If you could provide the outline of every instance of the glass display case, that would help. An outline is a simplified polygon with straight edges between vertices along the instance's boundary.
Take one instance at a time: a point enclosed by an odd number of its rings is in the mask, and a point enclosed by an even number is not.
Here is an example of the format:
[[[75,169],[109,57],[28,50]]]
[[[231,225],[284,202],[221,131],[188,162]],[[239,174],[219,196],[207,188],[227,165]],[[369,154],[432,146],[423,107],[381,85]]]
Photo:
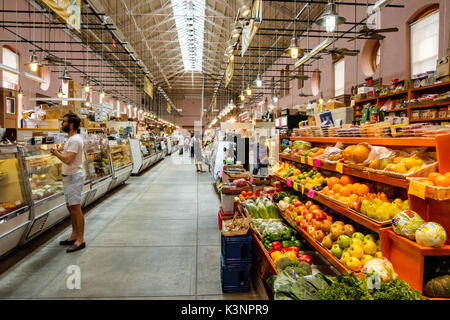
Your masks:
[[[141,150],[142,154],[144,158],[155,154],[156,152],[156,146],[155,139],[153,138],[143,138],[140,140]]]
[[[62,178],[62,162],[55,156],[50,153],[51,148],[55,148],[59,149],[62,145],[29,145],[24,148],[24,155],[28,177],[33,201],[38,201],[50,197],[63,191]]]
[[[106,136],[102,135],[89,135],[85,140],[86,150],[86,154],[88,169],[92,182],[106,177],[111,175],[112,171],[110,159],[108,151],[108,140]]]
[[[128,166],[132,164],[131,155],[130,145],[127,138],[120,140],[110,140],[109,143],[110,152],[113,166],[116,171],[124,167]]]

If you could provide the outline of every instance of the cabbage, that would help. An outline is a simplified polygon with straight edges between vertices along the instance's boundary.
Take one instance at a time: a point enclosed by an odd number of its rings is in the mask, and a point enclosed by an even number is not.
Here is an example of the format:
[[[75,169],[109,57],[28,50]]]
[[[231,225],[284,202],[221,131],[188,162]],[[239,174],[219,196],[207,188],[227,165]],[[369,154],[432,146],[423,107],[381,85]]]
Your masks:
[[[411,210],[405,210],[407,211],[402,211],[395,215],[392,220],[393,230],[398,234],[406,237],[412,240],[415,240],[415,235],[416,231],[421,225],[426,222],[415,212]]]
[[[397,275],[395,272],[392,264],[387,258],[383,257],[381,258],[375,258],[370,260],[365,263],[361,271],[364,274],[370,274],[373,272],[379,275],[383,282],[387,283],[388,282],[393,279],[397,279]]]
[[[434,247],[439,247],[445,243],[447,238],[446,232],[444,228],[439,224],[435,222],[430,222],[423,224],[417,229],[415,233],[416,241],[419,245]]]

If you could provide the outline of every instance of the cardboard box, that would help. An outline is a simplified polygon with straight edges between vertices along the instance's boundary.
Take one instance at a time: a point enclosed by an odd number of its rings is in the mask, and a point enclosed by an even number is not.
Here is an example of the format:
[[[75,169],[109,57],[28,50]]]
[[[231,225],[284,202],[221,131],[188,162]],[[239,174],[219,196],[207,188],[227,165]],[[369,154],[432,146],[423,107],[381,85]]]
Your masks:
[[[437,61],[435,76],[436,79],[441,80],[439,79],[450,75],[450,63],[449,56],[445,56],[443,57]]]
[[[326,102],[326,109],[329,110],[334,110],[334,109],[346,107],[345,103],[339,101],[333,100]]]

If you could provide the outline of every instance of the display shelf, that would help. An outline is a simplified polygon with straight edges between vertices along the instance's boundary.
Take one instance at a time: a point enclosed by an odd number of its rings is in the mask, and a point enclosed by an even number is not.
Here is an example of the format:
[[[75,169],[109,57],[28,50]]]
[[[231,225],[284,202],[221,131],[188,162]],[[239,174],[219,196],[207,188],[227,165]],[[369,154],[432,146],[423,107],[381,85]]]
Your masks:
[[[406,147],[417,146],[436,147],[436,139],[433,137],[413,137],[391,138],[387,138],[379,137],[381,138],[367,137],[290,137],[290,141],[303,141],[320,143],[329,144],[334,144],[338,142],[345,144],[360,144],[358,143],[366,142],[372,145],[391,146],[401,146]]]
[[[252,230],[250,230],[252,234],[254,240],[253,244],[254,242],[257,246],[257,247],[264,256],[270,266],[269,267],[269,272],[273,273],[275,275],[279,274],[274,263],[272,259],[269,255],[267,251],[264,246],[259,239],[258,235]]]
[[[337,258],[333,256],[331,252],[320,244],[310,235],[302,229],[298,227],[292,219],[282,212],[277,208],[280,216],[295,230],[310,244],[324,257],[336,268],[342,273],[347,274],[353,271],[348,268],[341,262]]]
[[[357,177],[364,179],[383,183],[399,187],[406,189],[409,187],[409,181],[405,179],[396,178],[384,175],[385,174],[380,174],[364,171],[362,171],[347,167],[346,167],[344,163],[343,175],[349,175]],[[326,170],[331,171],[338,172],[336,169],[336,165],[330,164],[320,159],[320,168]],[[292,161],[297,163],[301,163],[300,157],[280,154],[280,158],[285,160]]]
[[[422,246],[411,240],[397,234],[389,227],[381,230],[380,234],[380,238],[382,245],[382,249],[383,255],[393,263],[394,268],[400,279],[405,280],[414,289],[421,291],[423,291],[424,257],[429,256],[450,256],[450,245],[445,245],[439,248],[435,248]]]
[[[359,224],[369,229],[378,233],[380,229],[385,227],[388,223],[378,223],[370,219],[355,211],[344,206],[329,200],[318,192],[315,192],[312,199],[324,205],[345,216],[349,218]],[[271,176],[286,184],[287,180],[283,178],[276,175]],[[308,193],[310,189],[304,186],[304,194]]]
[[[432,89],[440,87],[450,86],[450,81],[446,81],[448,82],[437,83],[432,85],[422,87],[414,88],[410,89],[411,92],[425,91],[429,89]]]
[[[450,121],[450,117],[445,117],[447,118],[436,118],[420,119],[411,119],[410,122],[422,122],[439,121]]]
[[[436,107],[440,107],[445,106],[450,104],[450,101],[446,100],[448,101],[442,102],[435,102],[427,104],[413,105],[405,107],[408,109],[416,109],[425,108]]]

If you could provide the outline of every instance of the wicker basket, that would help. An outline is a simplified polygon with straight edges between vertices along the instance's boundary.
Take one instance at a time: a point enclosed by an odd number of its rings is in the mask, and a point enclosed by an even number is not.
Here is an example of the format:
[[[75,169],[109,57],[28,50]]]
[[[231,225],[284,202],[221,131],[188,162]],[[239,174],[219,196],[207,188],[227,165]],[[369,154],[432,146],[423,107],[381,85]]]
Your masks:
[[[377,170],[387,175],[392,177],[405,179],[409,177],[426,177],[432,172],[436,172],[438,167],[438,162],[434,162],[434,163],[426,165],[425,165],[420,169],[416,171],[409,174],[402,174],[390,171]]]
[[[425,194],[426,198],[430,198],[432,199],[441,201],[450,199],[450,188],[432,186],[426,185]],[[422,181],[427,179],[428,178],[415,177],[413,178],[406,178],[409,180],[415,181],[420,183]]]
[[[251,186],[247,184],[246,186],[242,187],[237,187],[233,184],[231,185],[223,185],[222,192],[222,193],[227,194],[232,194],[237,195],[241,193],[243,191],[251,191]]]
[[[234,236],[245,235],[248,233],[250,226],[251,218],[248,218],[244,216],[238,211],[236,212],[235,212],[234,216],[223,217],[221,233],[225,236]],[[230,224],[235,222],[241,222],[243,227],[237,230],[232,230],[228,231],[227,228]]]
[[[230,182],[231,182],[238,179],[244,179],[249,180],[250,178],[250,173],[247,171],[240,173],[226,173],[228,176]]]

